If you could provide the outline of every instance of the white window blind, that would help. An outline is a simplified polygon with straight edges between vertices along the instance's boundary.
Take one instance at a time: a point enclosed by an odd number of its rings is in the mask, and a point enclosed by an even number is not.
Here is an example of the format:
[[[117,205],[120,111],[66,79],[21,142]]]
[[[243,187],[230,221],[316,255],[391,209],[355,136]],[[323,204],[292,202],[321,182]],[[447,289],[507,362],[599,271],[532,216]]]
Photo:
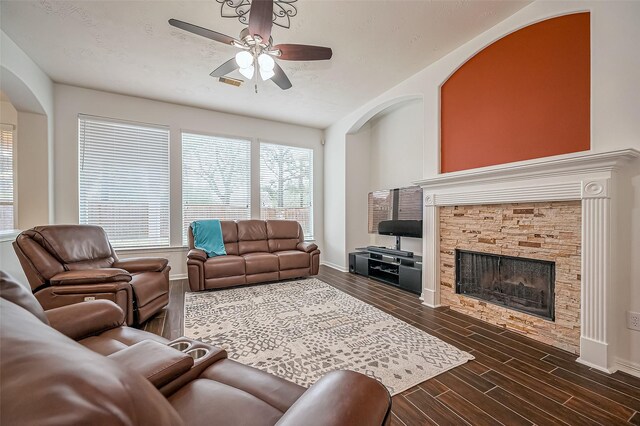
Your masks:
[[[260,143],[260,176],[261,216],[262,220],[277,219],[297,220],[301,225],[306,239],[313,239],[313,218],[312,211],[313,189],[313,150],[309,149],[266,143]]]
[[[13,169],[14,157],[14,129],[13,125],[1,124],[0,127],[0,231],[10,230],[15,228],[14,223],[14,173]]]
[[[251,142],[247,140],[220,137],[188,133],[182,133],[182,174],[183,242],[187,244],[187,233],[189,224],[195,220],[206,219],[237,220],[250,219],[251,215],[250,203],[251,195]]]
[[[79,120],[79,189],[80,223],[98,225],[104,228],[114,247],[152,247],[169,246],[169,131],[167,127],[133,123],[80,115]]]

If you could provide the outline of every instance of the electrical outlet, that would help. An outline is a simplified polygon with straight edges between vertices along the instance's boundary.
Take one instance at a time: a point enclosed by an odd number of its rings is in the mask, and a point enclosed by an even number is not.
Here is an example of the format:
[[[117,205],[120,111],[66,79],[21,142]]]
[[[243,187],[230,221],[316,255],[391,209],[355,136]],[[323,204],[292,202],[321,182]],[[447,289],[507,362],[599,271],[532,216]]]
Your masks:
[[[636,330],[640,331],[640,313],[636,312],[628,311],[627,314],[627,326],[629,329]]]

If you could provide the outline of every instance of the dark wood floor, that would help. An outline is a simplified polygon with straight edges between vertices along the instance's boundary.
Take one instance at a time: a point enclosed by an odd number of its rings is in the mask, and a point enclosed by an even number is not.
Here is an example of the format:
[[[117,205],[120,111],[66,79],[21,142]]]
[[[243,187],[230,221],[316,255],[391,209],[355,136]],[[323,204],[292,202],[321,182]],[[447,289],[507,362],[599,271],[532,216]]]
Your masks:
[[[438,376],[393,397],[393,425],[499,425],[546,425],[550,424],[595,425],[640,424],[640,379],[620,372],[609,376],[575,362],[576,356],[569,353],[445,308],[432,309],[421,304],[417,296],[371,280],[322,266],[318,278],[329,284],[473,355],[476,359]],[[172,282],[169,307],[147,324],[146,329],[171,339],[182,335],[184,293],[189,288],[185,280]]]

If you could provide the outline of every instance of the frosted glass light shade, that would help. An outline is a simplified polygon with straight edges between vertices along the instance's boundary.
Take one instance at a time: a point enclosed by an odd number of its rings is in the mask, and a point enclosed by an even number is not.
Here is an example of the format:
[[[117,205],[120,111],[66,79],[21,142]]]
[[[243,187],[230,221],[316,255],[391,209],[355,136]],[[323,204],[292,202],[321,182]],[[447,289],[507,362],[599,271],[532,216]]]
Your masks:
[[[251,65],[245,68],[240,68],[239,71],[243,76],[250,80],[251,78],[252,80],[255,70],[253,65]]]
[[[241,51],[236,54],[235,58],[236,62],[240,68],[241,69],[247,68],[253,65],[253,56],[247,51]]]
[[[263,53],[258,56],[258,63],[259,65],[261,70],[263,69],[267,71],[273,71],[274,65],[275,67],[275,61],[270,55]]]
[[[261,66],[260,66],[259,70],[262,80],[265,81],[271,78],[275,75],[274,71],[272,69],[270,70],[266,69]]]

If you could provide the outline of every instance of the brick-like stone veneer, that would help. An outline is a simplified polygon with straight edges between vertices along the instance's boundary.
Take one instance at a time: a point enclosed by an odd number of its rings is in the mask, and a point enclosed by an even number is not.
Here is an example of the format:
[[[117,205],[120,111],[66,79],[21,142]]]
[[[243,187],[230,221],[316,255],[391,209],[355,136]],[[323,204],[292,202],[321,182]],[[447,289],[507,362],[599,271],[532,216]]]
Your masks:
[[[440,207],[440,259],[441,303],[470,316],[522,333],[534,339],[579,354],[580,339],[581,201],[558,202]],[[455,294],[455,248],[474,251],[552,261],[556,262],[555,277],[555,321],[547,320],[488,302]]]

